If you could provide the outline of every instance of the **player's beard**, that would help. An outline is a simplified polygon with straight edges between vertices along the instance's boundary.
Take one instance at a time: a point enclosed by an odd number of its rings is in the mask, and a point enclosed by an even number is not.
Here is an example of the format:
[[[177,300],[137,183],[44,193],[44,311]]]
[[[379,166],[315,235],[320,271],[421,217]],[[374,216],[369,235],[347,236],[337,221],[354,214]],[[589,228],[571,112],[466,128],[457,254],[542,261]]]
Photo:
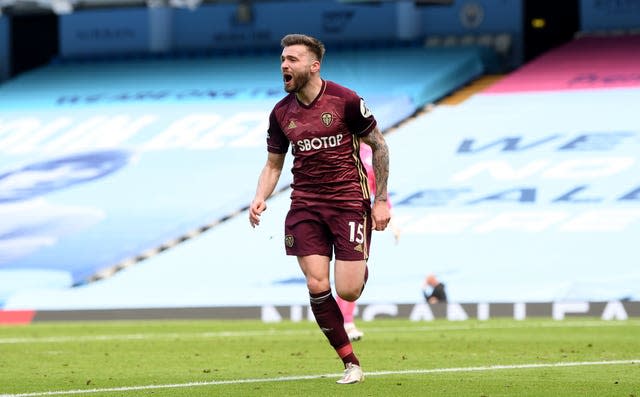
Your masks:
[[[292,72],[292,80],[292,84],[288,86],[285,82],[284,88],[286,92],[291,93],[297,93],[301,91],[311,79],[311,74],[309,70],[306,70],[298,74]]]

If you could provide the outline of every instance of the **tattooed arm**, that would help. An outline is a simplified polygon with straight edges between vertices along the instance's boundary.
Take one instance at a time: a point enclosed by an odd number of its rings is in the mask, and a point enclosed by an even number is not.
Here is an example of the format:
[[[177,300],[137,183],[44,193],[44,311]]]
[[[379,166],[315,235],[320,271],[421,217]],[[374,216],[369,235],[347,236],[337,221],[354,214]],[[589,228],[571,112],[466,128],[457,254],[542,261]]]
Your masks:
[[[371,133],[360,139],[372,148],[372,165],[374,170],[376,185],[376,191],[372,210],[373,226],[375,230],[384,230],[390,220],[390,211],[387,204],[387,186],[389,171],[389,149],[382,134],[377,127]]]

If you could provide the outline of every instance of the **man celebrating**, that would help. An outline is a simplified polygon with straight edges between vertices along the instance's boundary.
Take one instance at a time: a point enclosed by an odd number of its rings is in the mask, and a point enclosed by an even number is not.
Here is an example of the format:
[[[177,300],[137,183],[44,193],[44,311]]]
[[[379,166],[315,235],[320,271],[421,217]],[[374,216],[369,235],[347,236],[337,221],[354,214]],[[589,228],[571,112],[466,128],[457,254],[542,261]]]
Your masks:
[[[267,142],[268,157],[259,177],[256,193],[249,210],[250,224],[254,227],[259,224],[262,212],[267,208],[266,200],[273,192],[281,174],[286,153],[291,144],[294,157],[291,205],[285,221],[285,248],[287,254],[295,256],[305,277],[313,313],[320,328],[345,365],[344,376],[336,382],[344,385],[364,381],[364,375],[343,325],[343,317],[331,291],[330,274],[330,263],[335,253],[334,280],[337,295],[348,301],[355,301],[362,293],[368,276],[367,261],[372,230],[384,230],[390,220],[390,212],[386,202],[389,161],[388,148],[373,116],[362,99],[352,90],[321,78],[320,70],[325,48],[319,40],[306,35],[290,34],[282,38],[281,71],[287,96],[277,103],[270,114]],[[365,170],[359,155],[361,140],[371,147],[377,190],[372,204]]]

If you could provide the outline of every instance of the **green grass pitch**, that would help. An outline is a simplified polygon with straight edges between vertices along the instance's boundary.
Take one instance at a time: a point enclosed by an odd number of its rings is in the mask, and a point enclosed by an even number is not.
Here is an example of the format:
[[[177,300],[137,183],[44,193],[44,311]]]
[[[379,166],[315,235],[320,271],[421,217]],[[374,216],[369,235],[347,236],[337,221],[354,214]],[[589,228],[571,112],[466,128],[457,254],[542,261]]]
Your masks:
[[[258,321],[138,321],[49,323],[0,327],[0,396],[227,396],[519,396],[609,396],[640,397],[640,320],[606,321],[593,319],[543,320],[434,321],[422,322],[390,319],[359,323],[366,337],[353,345],[367,376],[364,383],[353,385],[335,385],[342,369],[341,363],[315,324],[310,322],[263,323]]]

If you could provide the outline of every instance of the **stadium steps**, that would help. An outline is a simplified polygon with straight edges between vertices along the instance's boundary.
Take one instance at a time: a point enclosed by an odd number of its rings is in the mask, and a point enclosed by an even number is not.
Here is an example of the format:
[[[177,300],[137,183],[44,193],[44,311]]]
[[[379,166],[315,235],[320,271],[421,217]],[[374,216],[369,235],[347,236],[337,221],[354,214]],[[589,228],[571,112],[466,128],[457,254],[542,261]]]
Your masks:
[[[437,103],[439,105],[457,105],[465,101],[475,94],[494,84],[496,82],[504,77],[503,75],[484,75],[446,97]]]

